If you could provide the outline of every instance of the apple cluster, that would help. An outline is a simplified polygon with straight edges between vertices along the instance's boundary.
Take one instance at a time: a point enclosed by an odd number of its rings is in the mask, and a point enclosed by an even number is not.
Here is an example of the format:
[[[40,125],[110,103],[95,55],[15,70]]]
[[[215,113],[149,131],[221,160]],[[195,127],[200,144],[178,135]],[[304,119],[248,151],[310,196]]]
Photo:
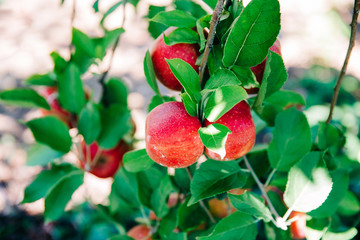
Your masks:
[[[189,166],[196,162],[204,152],[210,159],[226,161],[238,159],[248,153],[254,145],[256,135],[255,126],[250,111],[248,103],[244,100],[237,104],[214,123],[196,116],[190,116],[187,112],[183,103],[179,102],[169,102],[159,105],[150,112],[146,120],[145,134],[146,148],[148,154],[155,162],[166,167],[181,168]],[[180,43],[172,45],[166,45],[164,41],[164,35],[161,35],[156,41],[151,57],[157,79],[165,86],[174,91],[182,91],[182,86],[171,70],[165,59],[178,58],[188,63],[197,73],[199,68],[196,64],[196,61],[200,55],[198,44],[192,44]],[[225,125],[231,132],[225,144],[226,155],[222,158],[219,154],[212,151],[204,146],[201,140],[198,132],[201,127],[206,127],[215,123]],[[266,62],[266,58],[262,63],[251,68],[258,82],[261,83],[264,72]],[[270,49],[276,53],[281,54],[279,39],[274,44]],[[245,89],[249,93],[256,93],[258,88]],[[169,30],[164,33],[169,33]]]

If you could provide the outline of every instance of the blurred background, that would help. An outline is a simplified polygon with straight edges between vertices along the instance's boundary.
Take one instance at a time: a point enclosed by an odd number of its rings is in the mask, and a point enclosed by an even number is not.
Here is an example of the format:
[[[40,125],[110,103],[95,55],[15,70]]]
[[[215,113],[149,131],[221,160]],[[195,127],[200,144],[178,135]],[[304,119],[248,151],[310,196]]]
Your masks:
[[[0,236],[7,236],[3,239],[104,239],[115,231],[114,227],[105,223],[101,215],[83,201],[85,189],[93,203],[104,203],[110,190],[111,179],[102,180],[86,174],[86,187],[81,187],[74,195],[67,209],[73,209],[59,221],[44,226],[41,214],[43,210],[43,199],[31,204],[19,205],[23,197],[23,191],[26,186],[41,169],[26,166],[26,152],[33,141],[31,133],[20,122],[34,117],[37,113],[33,110],[0,106]],[[303,94],[307,103],[305,110],[311,125],[326,119],[336,79],[346,54],[350,32],[349,24],[352,16],[353,0],[305,0],[301,1],[289,0],[280,0],[282,16],[282,29],[279,37],[281,41],[283,58],[289,74],[289,79],[284,88],[295,90]],[[36,73],[45,73],[52,69],[52,61],[49,55],[54,49],[67,59],[69,55],[69,45],[71,41],[71,16],[73,0],[65,0],[62,6],[60,0],[0,0],[0,90],[22,86],[24,79]],[[122,77],[129,87],[128,101],[137,130],[135,136],[140,140],[144,138],[144,125],[148,105],[153,93],[146,83],[143,71],[143,60],[145,53],[152,45],[154,40],[147,31],[148,23],[145,17],[148,13],[148,5],[168,6],[172,1],[141,0],[136,9],[127,3],[124,27],[126,31],[122,36],[115,54],[109,76]],[[349,156],[355,160],[360,161],[360,144],[359,140],[360,94],[359,84],[360,74],[360,41],[358,35],[341,91],[334,119],[346,127],[347,142],[346,146]],[[91,36],[101,36],[99,25],[101,15],[95,13],[92,7],[94,0],[82,0],[76,2],[76,10],[74,26]],[[109,29],[120,27],[123,17],[120,7],[108,17],[104,24]],[[85,84],[95,90],[95,96],[99,86],[92,74],[87,74]],[[99,8],[100,12],[106,12],[117,0],[100,1]],[[109,63],[109,59],[105,58],[104,62],[93,72],[98,73],[104,70]],[[160,86],[161,92],[171,96],[172,92]]]

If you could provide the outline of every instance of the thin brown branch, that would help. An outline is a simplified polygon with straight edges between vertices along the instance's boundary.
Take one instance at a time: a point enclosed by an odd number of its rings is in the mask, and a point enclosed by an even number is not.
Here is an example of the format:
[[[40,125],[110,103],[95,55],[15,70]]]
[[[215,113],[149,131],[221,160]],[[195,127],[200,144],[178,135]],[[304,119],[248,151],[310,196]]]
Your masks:
[[[221,15],[224,7],[224,0],[218,0],[217,4],[212,15],[210,22],[210,27],[206,45],[201,63],[199,67],[199,79],[202,86],[203,86],[203,78],[208,59],[213,43],[216,31],[216,28],[220,20]]]
[[[334,94],[331,102],[330,109],[328,117],[326,121],[326,124],[330,122],[332,117],[334,108],[336,104],[341,85],[346,72],[349,60],[354,46],[355,46],[355,42],[357,27],[357,20],[359,15],[360,7],[360,0],[355,0],[354,5],[352,19],[350,26],[351,27],[351,31],[348,48],[346,56],[341,70],[338,77],[335,88],[334,89]]]
[[[216,222],[214,218],[208,208],[207,208],[202,200],[200,200],[199,203],[201,207],[207,215],[212,223],[215,224]],[[189,168],[190,167],[187,167],[185,168],[189,177],[190,181],[194,180],[193,179],[191,172]]]

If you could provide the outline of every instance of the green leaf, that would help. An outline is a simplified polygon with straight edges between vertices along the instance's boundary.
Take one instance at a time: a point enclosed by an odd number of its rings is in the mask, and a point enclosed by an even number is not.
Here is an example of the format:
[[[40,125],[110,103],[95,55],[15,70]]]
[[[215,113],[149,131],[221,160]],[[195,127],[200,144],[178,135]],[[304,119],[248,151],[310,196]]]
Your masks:
[[[167,205],[167,200],[170,193],[176,191],[176,189],[173,185],[169,176],[170,175],[166,175],[160,182],[160,186],[156,189],[151,197],[151,206],[155,213],[158,218],[162,218],[163,217],[168,213],[169,209]]]
[[[223,86],[235,85],[239,85],[240,83],[236,75],[231,71],[227,69],[221,69],[223,68],[216,70],[214,74],[212,74],[208,80],[207,80],[204,88],[207,89],[216,89]]]
[[[206,221],[207,217],[207,216],[204,211],[198,203],[190,206],[187,206],[188,202],[190,198],[188,197],[180,206],[178,209],[177,214],[177,224],[176,224],[182,232],[187,232],[196,229],[202,222]]]
[[[263,199],[255,194],[246,191],[246,192],[240,195],[234,195],[230,194],[228,195],[230,200],[232,204],[238,211],[250,214],[256,218],[258,218],[262,219],[266,222],[270,222],[273,218],[270,211],[268,207],[266,207]]]
[[[51,52],[51,54],[50,55],[53,61],[54,65],[54,71],[56,75],[57,75],[63,72],[65,69],[67,65],[67,64],[66,60],[62,57],[60,55],[58,52]]]
[[[176,7],[177,10],[181,10],[185,11],[189,13],[193,16],[197,18],[199,18],[205,15],[206,15],[206,11],[198,4],[194,2],[191,0],[175,0],[174,3]]]
[[[164,175],[161,171],[154,167],[152,167],[148,169],[137,173],[136,176],[138,184],[138,195],[141,203],[148,208],[152,208],[151,203],[151,197],[154,191],[159,187],[160,183],[164,176]]]
[[[99,0],[95,0],[94,4],[92,6],[93,10],[94,8],[95,13],[99,12],[99,6],[98,8]]]
[[[56,184],[63,178],[75,171],[78,169],[67,163],[59,165],[54,165],[51,169],[43,171],[37,175],[33,182],[28,185],[25,189],[24,194],[24,198],[22,203],[28,203],[36,201],[46,196],[46,195],[53,187]]]
[[[171,11],[166,11],[160,12],[150,19],[150,21],[160,23],[167,26],[172,26],[182,28],[191,28],[196,26],[196,18],[187,13],[183,11],[177,10],[173,10]]]
[[[34,85],[51,86],[55,86],[56,84],[56,76],[53,71],[45,74],[36,74],[31,76],[25,80],[25,84],[28,85]]]
[[[123,4],[126,4],[122,1],[123,0],[119,1],[112,5],[104,14],[100,22],[101,25],[103,25],[103,23],[107,17],[108,16],[112,13],[120,6]]]
[[[78,127],[79,133],[83,135],[85,142],[89,145],[94,141],[96,140],[99,135],[101,131],[101,120],[100,113],[98,107],[95,103],[89,102],[88,102],[80,113],[78,123]]]
[[[137,179],[135,174],[127,172],[124,168],[120,168],[117,172],[114,178],[114,181],[112,185],[112,193],[122,200],[129,206],[138,209],[140,206],[138,191]]]
[[[241,87],[236,85],[231,85],[229,86],[224,86],[216,89],[208,98],[205,104],[205,117],[208,121],[212,122],[216,121],[237,104],[247,98],[247,94],[245,90]]]
[[[126,153],[123,158],[123,163],[126,170],[130,172],[139,172],[144,171],[148,169],[152,166],[154,162],[153,161],[148,155],[145,148],[140,150],[134,150]]]
[[[188,204],[188,206],[196,203],[202,199],[212,197],[220,193],[222,193],[235,188],[239,188],[243,186],[246,182],[248,176],[248,172],[241,169],[236,162],[231,161],[227,162],[219,161],[208,159],[207,161],[201,164],[199,169],[197,169],[193,177],[190,188],[192,196]]]
[[[291,91],[280,90],[269,97],[265,99],[263,108],[260,114],[259,114],[261,118],[267,122],[269,126],[273,126],[275,123],[275,119],[278,113],[283,111],[290,107],[295,106],[304,106],[305,102],[304,98],[301,94]]]
[[[340,135],[338,129],[330,124],[324,123],[326,122],[322,122],[319,124],[318,137],[318,145],[321,150],[325,150],[325,149],[337,144],[339,141]]]
[[[221,124],[212,124],[206,127],[199,128],[198,132],[202,142],[203,142],[204,146],[214,152],[220,155],[221,159],[223,159],[226,154],[225,145],[228,135],[232,133],[231,132],[228,127],[225,126]]]
[[[46,145],[44,145],[39,143],[35,143],[32,147],[27,153],[27,160],[26,165],[29,166],[46,165],[55,159],[60,158],[64,153],[55,150]]]
[[[244,213],[236,212],[218,222],[211,234],[209,236],[196,238],[199,240],[212,240],[227,239],[248,240],[256,239],[257,231],[256,223],[253,219],[251,215]]]
[[[128,92],[127,86],[125,84],[122,79],[116,78],[110,78],[105,84],[105,86],[104,93],[102,97],[102,101],[105,106],[109,106],[112,104],[117,104],[127,106],[127,102]]]
[[[280,171],[287,171],[298,161],[307,153],[310,151],[311,145],[311,133],[309,125],[306,118],[304,114],[300,112],[293,108],[288,109],[288,110],[281,112],[276,116],[275,123],[275,128],[273,132],[273,139],[269,146],[268,151],[269,160],[272,167],[277,169]]]
[[[106,49],[113,45],[120,36],[122,34],[125,32],[124,28],[117,28],[110,31],[107,31],[103,39],[103,45],[104,49]]]
[[[197,116],[197,103],[192,101],[189,95],[185,92],[180,95],[184,104],[185,108],[187,112],[190,116]]]
[[[330,222],[331,221],[327,218],[323,218],[317,219],[314,218],[306,222],[306,228],[305,232],[306,238],[308,240],[320,240],[321,238],[325,233],[328,229]]]
[[[205,2],[210,8],[214,9],[217,3],[217,0],[203,0],[203,2]]]
[[[0,92],[0,100],[5,104],[13,105],[17,106],[30,108],[34,107],[38,107],[50,110],[50,107],[46,100],[41,96],[34,90],[29,88],[17,88],[15,89],[7,90]]]
[[[163,33],[168,27],[165,25],[155,22],[149,21],[148,31],[153,38],[155,39]],[[165,11],[165,7],[163,6],[156,6],[150,5],[149,8],[147,17],[150,18],[154,17],[157,13]]]
[[[85,94],[80,76],[80,72],[78,68],[74,63],[70,63],[66,68],[63,73],[58,75],[58,79],[59,99],[61,105],[67,110],[74,113],[80,113],[86,102],[85,98]]]
[[[222,49],[220,45],[214,45],[211,49],[209,56],[208,63],[208,67],[210,75],[210,76],[214,74],[218,68],[224,68],[222,61],[223,54]]]
[[[280,30],[280,8],[278,0],[252,0],[245,8],[233,24],[225,44],[223,62],[225,67],[229,67],[235,65],[251,67],[256,65],[262,62],[266,56],[269,48],[273,45]]]
[[[72,43],[74,44],[75,48],[79,48],[80,49],[90,57],[95,57],[95,47],[91,38],[87,35],[79,30],[80,29],[73,28],[72,35]]]
[[[340,215],[347,216],[352,216],[359,213],[360,211],[360,205],[359,201],[354,193],[350,191],[347,191],[345,195],[340,202],[338,208],[338,212]]]
[[[165,44],[169,46],[180,43],[185,43],[189,44],[198,43],[200,39],[198,34],[193,30],[189,28],[177,28],[170,33],[171,34],[165,35],[164,36],[164,40]]]
[[[158,85],[156,79],[152,61],[151,56],[149,51],[147,51],[144,60],[144,71],[146,79],[149,85],[158,96],[161,96]]]
[[[153,96],[149,105],[148,106],[148,112],[149,112],[156,107],[161,104],[167,102],[175,101],[177,100],[173,97],[163,96],[156,95],[154,96]]]
[[[107,240],[132,240],[134,239],[126,235],[116,235],[111,237]]]
[[[83,183],[84,172],[82,170],[78,170],[71,173],[62,178],[50,191],[45,198],[45,209],[44,214],[46,221],[53,221],[58,219],[62,215],[67,204],[70,200],[72,195],[77,188]]]
[[[346,194],[349,183],[349,175],[347,171],[343,169],[338,169],[329,173],[331,177],[333,182],[333,186],[331,191],[328,197],[322,205],[318,208],[308,213],[310,215],[317,218],[324,218],[332,216],[336,211],[338,207],[339,204]]]
[[[355,228],[351,228],[345,231],[339,232],[332,232],[328,230],[324,235],[322,239],[323,240],[347,240],[354,239],[358,232],[358,230],[354,227]]]
[[[70,150],[72,144],[72,140],[69,134],[69,130],[65,123],[59,119],[53,116],[46,116],[46,117],[34,119],[26,123],[26,126],[30,128],[36,140],[41,143],[45,144],[49,146],[55,150],[66,153]]]
[[[287,184],[284,196],[284,201],[288,207],[295,211],[302,212],[308,212],[318,208],[324,203],[332,189],[333,183],[330,175],[327,169],[324,165],[322,157],[323,153],[321,152],[310,152],[293,167],[290,170]]]
[[[173,59],[166,59],[167,62],[172,72],[179,81],[184,88],[185,92],[188,94],[192,101],[198,103],[201,99],[201,95],[200,93],[201,89],[200,84],[199,77],[195,70],[192,68],[190,64],[181,59],[175,59],[177,58]]]
[[[257,82],[255,74],[253,73],[249,67],[242,67],[235,65],[231,68],[231,69],[241,83],[241,87],[242,85],[245,89],[249,89],[259,87],[259,83]]]
[[[132,127],[130,112],[126,107],[121,104],[114,104],[107,108],[100,111],[101,117],[101,132],[97,140],[98,144],[103,148],[110,149],[116,146],[117,144]]]
[[[200,43],[200,47],[199,51],[201,52],[205,49],[206,43],[207,40],[206,40],[204,32],[204,28],[208,27],[209,29],[210,25],[209,23],[211,19],[212,14],[211,16],[210,14],[205,16],[204,16],[197,20],[196,24],[197,30],[198,35],[199,33]]]

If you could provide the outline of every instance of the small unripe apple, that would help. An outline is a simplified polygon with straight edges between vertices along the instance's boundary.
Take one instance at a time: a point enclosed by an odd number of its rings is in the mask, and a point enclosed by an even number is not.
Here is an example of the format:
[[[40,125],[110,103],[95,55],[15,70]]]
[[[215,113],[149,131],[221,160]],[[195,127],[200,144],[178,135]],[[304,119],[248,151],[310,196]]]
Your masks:
[[[58,91],[57,87],[47,87],[42,89],[38,92],[46,99],[51,108],[50,110],[41,109],[42,116],[43,115],[53,115],[57,117],[64,122],[69,126],[71,126],[70,112],[62,108],[59,102],[58,97]]]
[[[233,160],[241,157],[248,153],[254,145],[255,141],[256,134],[255,127],[250,111],[250,107],[246,101],[242,101],[236,105],[215,122],[210,122],[206,119],[203,125],[208,126],[211,124],[216,123],[224,125],[228,127],[231,132],[228,136],[225,146],[226,154],[224,158],[222,159],[220,155],[212,151],[205,147],[205,152],[208,157],[215,160],[221,160],[225,161],[229,160]]]
[[[196,162],[202,154],[204,150],[204,146],[201,141],[198,130],[201,126],[200,122],[197,117],[193,117],[188,114],[182,102],[168,102],[160,105],[153,109],[146,118],[145,129],[145,133],[146,151],[152,160],[161,165],[174,168],[181,168],[189,166]]]
[[[294,211],[290,214],[290,219],[296,217],[298,217],[299,218],[295,221],[291,223],[290,228],[291,235],[293,239],[305,239],[306,221],[306,214],[302,212],[298,212]]]
[[[132,228],[128,231],[127,236],[131,237],[135,240],[152,240],[151,233],[151,228],[145,225],[138,225]]]
[[[213,216],[217,217],[218,218],[224,218],[229,215],[230,211],[231,211],[229,202],[225,199],[220,200],[216,198],[215,198],[208,200],[209,209]]]
[[[99,178],[106,178],[114,176],[122,162],[123,156],[126,152],[130,150],[130,146],[123,141],[120,141],[117,146],[111,149],[107,150],[101,150],[96,142],[93,143],[87,148],[84,142],[82,142],[83,159],[80,162],[80,166]],[[88,150],[90,154],[90,165],[86,164],[88,157]]]
[[[183,87],[171,71],[169,66],[165,59],[171,59],[178,58],[183,60],[191,65],[194,70],[198,72],[198,66],[196,66],[196,59],[200,56],[198,44],[190,44],[182,43],[176,44],[169,46],[165,44],[164,40],[164,36],[163,34],[158,37],[155,44],[154,49],[151,55],[152,60],[154,69],[156,76],[161,83],[170,89],[177,91],[180,91]],[[168,34],[174,29],[172,28],[165,32],[165,34]]]
[[[250,68],[255,75],[256,76],[256,80],[261,84],[265,69],[267,57],[261,63],[255,66]],[[281,47],[279,39],[276,39],[275,43],[270,47],[270,50],[280,55],[281,57]],[[251,89],[247,89],[245,90],[249,93],[257,93],[259,89],[257,88],[252,88]]]

